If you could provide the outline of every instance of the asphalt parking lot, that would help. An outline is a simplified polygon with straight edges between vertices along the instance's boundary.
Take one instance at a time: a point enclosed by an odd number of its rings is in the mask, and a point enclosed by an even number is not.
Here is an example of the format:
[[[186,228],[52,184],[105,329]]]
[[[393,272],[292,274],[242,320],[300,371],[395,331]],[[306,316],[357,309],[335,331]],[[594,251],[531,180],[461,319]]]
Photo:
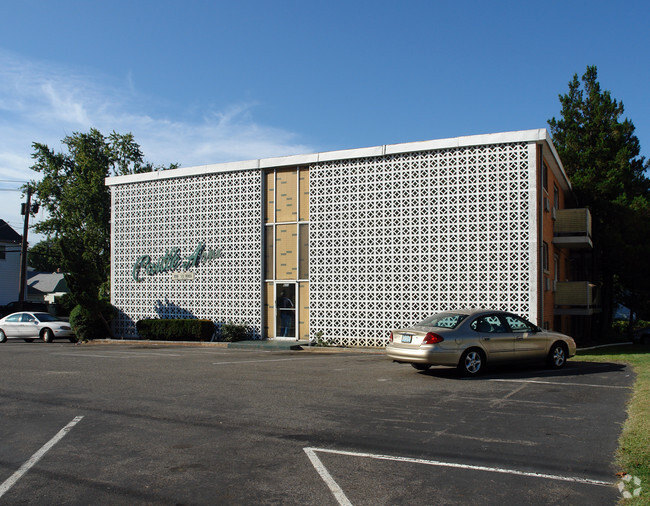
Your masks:
[[[632,371],[621,365],[571,361],[560,373],[539,367],[492,369],[480,378],[461,379],[450,369],[434,368],[424,374],[406,365],[393,364],[378,353],[240,350],[168,345],[117,344],[85,345],[6,342],[1,345],[0,504],[505,504],[615,504],[619,497],[613,460],[633,380]]]

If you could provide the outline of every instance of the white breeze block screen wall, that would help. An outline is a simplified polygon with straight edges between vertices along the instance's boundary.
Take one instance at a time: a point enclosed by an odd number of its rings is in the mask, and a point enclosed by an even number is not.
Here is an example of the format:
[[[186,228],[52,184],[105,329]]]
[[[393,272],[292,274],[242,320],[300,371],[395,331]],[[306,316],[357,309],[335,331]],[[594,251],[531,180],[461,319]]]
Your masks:
[[[322,332],[324,338],[336,344],[355,346],[382,346],[387,344],[389,329],[415,323],[434,312],[467,307],[483,307],[513,311],[536,321],[537,302],[535,162],[537,146],[523,142],[439,150],[317,163],[310,166],[310,333]]]
[[[200,176],[172,178],[139,183],[119,184],[111,187],[113,207],[112,224],[112,282],[113,304],[120,309],[114,325],[115,336],[132,337],[136,335],[135,322],[145,318],[206,318],[222,324],[229,321],[250,325],[258,336],[261,331],[261,267],[262,263],[261,234],[261,173],[257,171],[238,171]],[[144,268],[139,271],[140,282],[134,280],[133,267],[142,256],[148,255],[155,264],[167,255],[172,256],[177,247],[179,257],[191,256],[202,242],[208,255],[206,261],[190,270],[194,279],[175,279],[171,271],[148,274]]]

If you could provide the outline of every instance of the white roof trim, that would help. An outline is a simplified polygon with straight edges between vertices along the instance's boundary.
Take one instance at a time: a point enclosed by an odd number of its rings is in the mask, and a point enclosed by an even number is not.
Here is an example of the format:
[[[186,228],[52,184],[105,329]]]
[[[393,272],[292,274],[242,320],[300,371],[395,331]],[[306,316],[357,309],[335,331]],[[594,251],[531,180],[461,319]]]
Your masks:
[[[230,162],[158,171],[122,176],[107,177],[105,183],[109,186],[174,178],[196,176],[218,173],[310,164],[327,161],[380,156],[392,154],[473,146],[519,142],[533,142],[537,143],[546,142],[550,149],[562,173],[567,178],[558,155],[552,143],[550,135],[546,129],[527,130],[458,137],[452,138],[405,143],[363,148],[325,152],[234,162]]]

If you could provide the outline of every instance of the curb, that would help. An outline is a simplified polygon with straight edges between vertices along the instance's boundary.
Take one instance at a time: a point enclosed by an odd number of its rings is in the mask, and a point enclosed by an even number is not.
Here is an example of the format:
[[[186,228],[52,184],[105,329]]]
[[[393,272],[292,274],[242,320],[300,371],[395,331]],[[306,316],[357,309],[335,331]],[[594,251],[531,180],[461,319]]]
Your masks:
[[[120,339],[99,339],[89,341],[85,343],[77,343],[80,345],[85,345],[96,346],[109,344],[122,345],[129,345],[135,347],[165,347],[174,346],[197,347],[210,347],[245,350],[290,351],[303,351],[313,353],[358,353],[360,352],[365,353],[384,354],[383,348],[355,348],[330,346],[326,347],[310,346],[308,341],[291,341],[257,340],[233,342],[211,342],[189,341],[163,341]]]
[[[618,343],[615,343],[599,345],[589,347],[581,348],[577,348],[577,351],[586,351],[603,348],[613,347],[617,346],[630,345],[635,344],[632,342],[622,342]]]

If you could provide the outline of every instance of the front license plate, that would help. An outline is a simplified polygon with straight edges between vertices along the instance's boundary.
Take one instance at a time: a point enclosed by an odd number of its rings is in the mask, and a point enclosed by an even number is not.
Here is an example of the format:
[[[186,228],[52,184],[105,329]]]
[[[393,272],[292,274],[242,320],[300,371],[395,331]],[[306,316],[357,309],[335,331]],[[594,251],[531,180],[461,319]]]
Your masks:
[[[412,337],[411,335],[407,335],[403,334],[401,340],[402,343],[411,343],[412,339]]]

